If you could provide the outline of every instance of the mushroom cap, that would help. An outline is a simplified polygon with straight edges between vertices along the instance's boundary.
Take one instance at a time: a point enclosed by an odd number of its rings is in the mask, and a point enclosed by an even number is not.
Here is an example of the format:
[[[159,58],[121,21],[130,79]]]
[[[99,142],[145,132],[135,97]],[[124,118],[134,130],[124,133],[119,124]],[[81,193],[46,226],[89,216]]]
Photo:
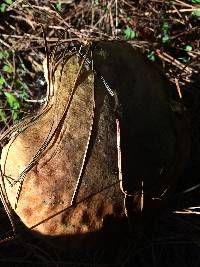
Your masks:
[[[186,121],[182,115],[174,113],[172,109],[167,80],[140,52],[123,42],[101,42],[92,44],[94,71],[77,55],[73,55],[60,60],[52,69],[52,79],[48,81],[50,94],[48,105],[33,116],[33,120],[24,126],[23,122],[19,123],[20,132],[12,135],[7,145],[3,148],[1,158],[1,169],[4,176],[5,188],[10,204],[25,225],[44,236],[69,238],[72,246],[79,246],[83,236],[101,232],[104,227],[108,218],[112,218],[117,224],[141,209],[141,191],[151,200],[159,196],[177,180],[186,164],[189,154],[189,135],[187,131]],[[149,211],[145,201],[145,208],[151,217],[152,209]],[[10,183],[19,180],[11,188]],[[114,222],[109,228],[115,229]],[[77,236],[79,242],[73,242]],[[16,206],[16,198],[19,198]]]

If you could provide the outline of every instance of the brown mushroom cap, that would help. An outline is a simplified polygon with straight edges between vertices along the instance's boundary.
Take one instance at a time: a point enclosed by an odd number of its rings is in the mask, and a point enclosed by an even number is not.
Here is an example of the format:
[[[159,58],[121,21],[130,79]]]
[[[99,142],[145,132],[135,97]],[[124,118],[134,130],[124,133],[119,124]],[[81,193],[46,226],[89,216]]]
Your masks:
[[[86,63],[80,70],[82,60],[76,54],[57,64],[54,75],[54,85],[49,81],[51,96],[44,113],[40,116],[19,134],[11,138],[9,142],[3,149],[1,157],[1,168],[4,178],[8,198],[12,207],[26,226],[30,228],[37,224],[34,230],[43,235],[71,237],[101,231],[105,220],[109,216],[121,220],[134,211],[141,208],[137,198],[140,191],[147,192],[149,199],[159,196],[179,176],[185,165],[189,154],[189,138],[183,118],[179,119],[170,106],[170,97],[168,93],[168,83],[161,73],[136,50],[126,43],[116,42],[97,42],[92,47],[95,73]],[[120,134],[122,183],[120,189],[118,166],[117,130],[116,119],[120,122]],[[16,181],[31,162],[35,164],[24,175],[23,183],[17,182],[12,188],[9,182]],[[125,191],[131,196],[127,198],[130,203],[124,206]],[[101,77],[115,94],[111,96]],[[17,207],[15,206],[20,184],[22,184]],[[185,131],[180,139],[180,130]],[[40,153],[42,144],[45,150]],[[72,99],[70,93],[75,90]],[[180,146],[183,141],[185,146]]]

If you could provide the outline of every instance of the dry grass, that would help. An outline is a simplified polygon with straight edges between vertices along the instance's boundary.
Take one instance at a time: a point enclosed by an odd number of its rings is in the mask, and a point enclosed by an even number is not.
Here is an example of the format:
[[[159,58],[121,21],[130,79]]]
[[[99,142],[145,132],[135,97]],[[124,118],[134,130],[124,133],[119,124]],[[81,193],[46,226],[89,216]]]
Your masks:
[[[63,34],[61,41],[66,46],[71,46],[78,41],[83,43],[88,40],[107,39],[128,39],[127,41],[136,46],[152,60],[163,68],[172,84],[172,88],[176,87],[191,115],[191,128],[193,144],[192,159],[179,183],[170,208],[157,222],[150,235],[139,235],[127,238],[124,244],[118,244],[118,249],[114,251],[98,251],[87,253],[74,252],[67,255],[58,252],[54,249],[27,234],[15,240],[0,245],[0,263],[4,265],[9,263],[15,266],[33,265],[42,266],[167,266],[200,266],[200,240],[199,236],[200,230],[199,216],[200,210],[200,182],[199,178],[200,164],[199,154],[200,150],[200,127],[199,120],[200,116],[199,59],[199,17],[195,15],[195,11],[200,7],[189,0],[185,1],[138,0],[134,1],[124,0],[113,0],[91,1],[81,0],[77,1],[63,0],[60,8],[57,1],[36,0],[28,1],[18,0],[7,8],[7,12],[2,12],[0,18],[0,50],[9,53],[0,60],[0,76],[5,81],[0,88],[0,106],[4,113],[3,120],[1,116],[0,126],[2,131],[11,125],[17,112],[17,119],[37,108],[45,95],[45,85],[42,67],[42,62],[45,56],[44,40],[41,25],[45,28],[48,43],[50,48],[54,47],[62,32]],[[8,221],[1,207],[0,214],[0,233],[2,237],[9,230],[7,227]],[[12,106],[6,97],[5,92],[14,96],[18,104]],[[12,67],[12,71],[5,71],[5,64]],[[18,85],[20,80],[22,86]]]

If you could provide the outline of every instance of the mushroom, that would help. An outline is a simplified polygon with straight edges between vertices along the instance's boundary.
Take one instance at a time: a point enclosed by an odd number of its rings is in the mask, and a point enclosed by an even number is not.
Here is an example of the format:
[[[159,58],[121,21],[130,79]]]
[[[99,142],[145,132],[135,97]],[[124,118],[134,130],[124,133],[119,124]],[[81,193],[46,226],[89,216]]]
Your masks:
[[[77,49],[75,53],[63,53],[61,57],[54,57],[44,62],[44,71],[48,84],[47,104],[43,106],[41,110],[12,127],[1,139],[8,140],[1,153],[1,195],[7,210],[12,209],[26,226],[44,237],[62,242],[68,239],[68,246],[73,247],[89,246],[105,236],[110,230],[114,235],[118,234],[118,226],[130,221],[133,226],[138,219],[140,224],[162,211],[164,201],[163,198],[167,198],[173,190],[175,183],[185,168],[190,152],[190,139],[185,112],[180,103],[175,103],[170,96],[169,85],[163,74],[136,49],[124,42],[99,41],[92,44],[90,48],[91,53],[84,53]]]

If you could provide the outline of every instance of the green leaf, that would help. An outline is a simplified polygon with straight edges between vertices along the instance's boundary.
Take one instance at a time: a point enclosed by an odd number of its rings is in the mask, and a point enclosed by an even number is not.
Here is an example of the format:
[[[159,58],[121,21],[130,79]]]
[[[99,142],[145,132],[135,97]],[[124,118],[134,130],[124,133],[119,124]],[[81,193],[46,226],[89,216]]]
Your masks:
[[[155,53],[152,51],[150,51],[147,55],[147,56],[149,59],[150,60],[154,62],[155,62],[156,58],[155,57]]]
[[[4,57],[3,51],[0,51],[0,59],[1,61]]]
[[[196,4],[200,4],[200,0],[189,0],[193,3]]]
[[[2,107],[0,107],[0,119],[5,122],[6,120],[6,114],[4,110],[3,111]]]
[[[18,120],[19,114],[19,112],[15,111],[12,112],[12,117],[13,121],[14,121]]]
[[[1,91],[5,82],[5,80],[1,75],[0,78],[0,89]]]
[[[10,55],[8,51],[6,50],[4,51],[3,52],[4,58],[7,59],[8,59]]]
[[[164,44],[169,42],[170,38],[168,34],[165,34],[162,38],[162,43]]]
[[[28,99],[28,95],[29,96],[27,92],[24,90],[20,92],[19,95],[23,100],[24,100]]]
[[[26,83],[19,80],[16,80],[15,85],[15,86],[19,91],[20,89],[19,95],[23,100],[26,99],[28,99],[28,87]]]
[[[26,83],[19,80],[16,80],[15,84],[18,89],[22,90],[23,89],[28,90],[28,87]]]
[[[4,71],[10,74],[13,72],[13,67],[11,65],[5,64],[3,67],[3,71]]]
[[[7,5],[4,3],[3,2],[0,6],[0,11],[3,13],[6,11]]]
[[[17,70],[17,73],[21,76],[25,76],[27,73],[27,71],[24,65],[25,64],[19,64],[17,67],[16,72]]]
[[[5,79],[1,76],[0,77],[0,87],[5,83]]]
[[[3,59],[8,59],[9,57],[9,53],[6,49],[5,51],[1,50],[0,53],[0,60]]]
[[[195,10],[192,12],[193,15],[199,18],[200,18],[200,8]]]
[[[169,22],[164,22],[162,26],[162,30],[165,32],[167,32],[170,28],[169,24],[167,23]]]
[[[3,108],[3,105],[1,99],[0,102],[0,119],[6,123],[6,114]]]
[[[10,5],[14,2],[12,0],[3,0],[9,5]]]
[[[188,57],[179,57],[178,59],[184,63],[186,64],[190,62],[190,58]]]
[[[6,97],[7,101],[9,105],[12,109],[16,109],[20,108],[20,104],[18,100],[17,100],[15,96],[8,92],[4,92],[4,94]]]
[[[62,3],[61,2],[57,2],[55,5],[55,6],[57,10],[57,11],[61,12],[62,8]]]
[[[126,29],[124,31],[124,37],[126,40],[130,40],[135,38],[136,36],[135,30],[134,32],[131,27],[127,26],[126,25]]]
[[[109,10],[109,4],[107,4],[103,6],[103,9],[105,12]],[[97,5],[98,5],[98,4],[97,3]]]
[[[99,0],[92,0],[92,5],[94,6],[98,6],[99,4]]]
[[[185,47],[185,51],[189,52],[193,50],[193,47],[190,45],[186,45]]]

